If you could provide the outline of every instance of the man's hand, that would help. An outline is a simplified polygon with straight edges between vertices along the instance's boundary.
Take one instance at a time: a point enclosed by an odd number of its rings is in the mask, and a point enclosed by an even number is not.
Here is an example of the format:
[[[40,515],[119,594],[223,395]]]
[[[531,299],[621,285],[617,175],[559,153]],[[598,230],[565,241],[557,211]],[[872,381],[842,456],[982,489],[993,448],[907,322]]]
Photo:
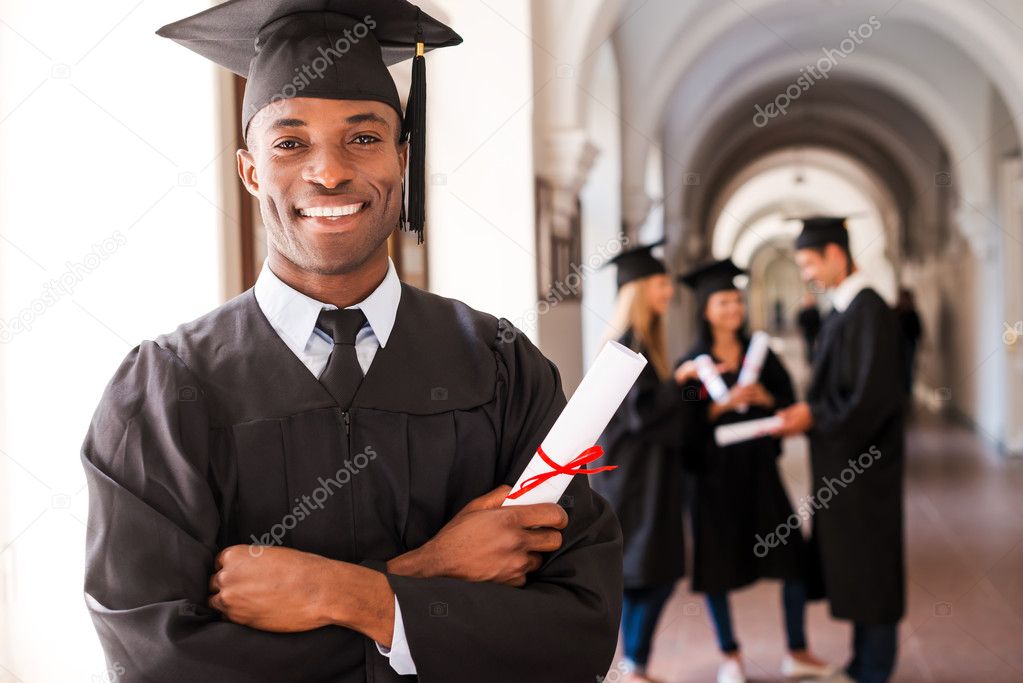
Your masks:
[[[776,415],[782,418],[783,422],[781,426],[771,433],[777,436],[790,436],[803,433],[811,429],[814,423],[813,417],[809,405],[805,402],[799,402],[777,412]]]
[[[331,562],[328,558],[287,548],[237,545],[226,548],[218,554],[215,563],[215,572],[209,581],[209,605],[234,622],[269,631],[290,632],[311,630],[327,624],[326,611],[318,609],[318,603],[323,594],[323,579]]]
[[[422,546],[388,562],[388,572],[401,575],[427,577],[443,576],[475,582],[491,582],[520,587],[525,584],[527,574],[539,568],[543,560],[540,553],[557,550],[563,541],[560,531],[568,525],[568,515],[561,506],[553,503],[500,507],[512,487],[503,485],[471,501],[444,526],[435,536]]]
[[[346,626],[361,632],[385,646],[390,646],[394,620],[393,594],[384,575],[377,571],[289,548],[237,545],[221,550],[215,561],[215,574],[211,577],[209,605],[233,622],[266,631],[285,632],[307,631],[331,624]]]

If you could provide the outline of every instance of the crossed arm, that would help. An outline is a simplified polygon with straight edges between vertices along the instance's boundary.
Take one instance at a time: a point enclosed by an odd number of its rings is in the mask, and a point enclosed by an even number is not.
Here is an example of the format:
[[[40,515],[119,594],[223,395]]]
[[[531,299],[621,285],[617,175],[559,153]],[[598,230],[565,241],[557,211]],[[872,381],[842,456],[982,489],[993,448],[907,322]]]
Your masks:
[[[286,548],[236,545],[219,552],[209,584],[209,605],[233,622],[270,632],[304,632],[330,624],[357,630],[385,647],[390,647],[394,620],[394,594],[384,574],[369,568]],[[568,514],[557,504],[500,507],[512,487],[504,485],[470,502],[427,543],[387,562],[387,573],[413,577],[448,577],[474,582],[489,582],[513,586],[524,586],[527,574],[541,567],[542,553],[557,550],[562,544],[561,530],[568,524]]]

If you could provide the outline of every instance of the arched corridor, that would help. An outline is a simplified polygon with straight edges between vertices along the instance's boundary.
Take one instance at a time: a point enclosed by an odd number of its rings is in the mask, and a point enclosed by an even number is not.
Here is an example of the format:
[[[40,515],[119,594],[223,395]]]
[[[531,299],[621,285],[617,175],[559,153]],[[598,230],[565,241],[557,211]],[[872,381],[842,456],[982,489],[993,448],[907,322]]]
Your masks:
[[[564,139],[574,115],[574,131],[596,149],[596,159],[579,166],[555,144],[544,152],[567,162],[579,191],[584,256],[622,229],[634,245],[665,239],[664,257],[675,274],[711,258],[730,258],[749,271],[747,301],[751,328],[770,330],[790,369],[806,367],[795,319],[807,296],[794,263],[794,243],[803,215],[847,215],[852,255],[875,289],[893,306],[903,288],[912,293],[925,332],[917,353],[913,419],[907,435],[906,495],[909,613],[900,630],[901,655],[896,681],[1023,680],[1020,633],[1023,518],[1020,457],[1023,447],[1023,159],[1023,12],[1013,3],[739,1],[727,3],[635,1],[598,3],[620,18],[573,78],[540,83],[540,104],[557,95],[577,103],[557,116],[541,105],[534,114],[539,140]],[[668,681],[712,681],[720,660],[703,597],[689,591],[687,578],[676,591],[657,631],[653,671]],[[586,282],[579,311],[563,309],[538,323],[539,338],[561,363],[568,380],[580,376],[612,317],[612,276],[594,273]],[[778,581],[743,590],[734,607],[750,675],[755,680],[778,680],[783,645]],[[831,662],[846,658],[849,630],[818,605],[811,610],[812,637]],[[686,349],[694,335],[692,296],[683,289],[670,309],[668,334],[673,355]],[[793,502],[809,487],[805,440],[788,439],[783,467]],[[543,10],[533,23],[549,22],[541,36],[576,32],[563,4],[558,13]],[[559,334],[573,315],[582,320],[584,358],[574,362],[578,341]],[[591,16],[594,3],[572,3],[579,16]],[[830,307],[826,293],[812,292],[822,313]],[[579,53],[551,52],[568,63]],[[547,60],[543,42],[534,52]]]

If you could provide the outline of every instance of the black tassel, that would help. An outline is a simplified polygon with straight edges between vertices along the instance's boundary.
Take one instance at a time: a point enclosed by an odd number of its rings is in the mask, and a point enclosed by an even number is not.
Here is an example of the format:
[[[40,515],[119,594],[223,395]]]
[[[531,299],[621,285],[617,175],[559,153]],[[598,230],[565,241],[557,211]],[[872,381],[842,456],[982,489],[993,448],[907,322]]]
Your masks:
[[[418,25],[416,35],[416,55],[413,59],[411,85],[406,107],[402,134],[409,142],[408,201],[407,212],[402,222],[404,229],[416,232],[418,243],[422,244],[425,221],[425,146],[426,112],[426,84],[424,48],[422,28]]]

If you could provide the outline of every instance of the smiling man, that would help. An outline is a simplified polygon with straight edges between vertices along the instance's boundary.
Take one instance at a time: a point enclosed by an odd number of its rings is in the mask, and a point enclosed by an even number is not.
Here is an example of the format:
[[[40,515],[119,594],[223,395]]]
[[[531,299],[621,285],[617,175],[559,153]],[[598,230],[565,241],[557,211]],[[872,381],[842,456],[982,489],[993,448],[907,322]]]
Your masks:
[[[360,2],[234,0],[170,25],[158,32],[247,77],[242,120],[247,149],[238,151],[238,172],[247,190],[259,199],[269,253],[255,286],[210,313],[130,350],[106,389],[83,445],[82,458],[91,490],[85,588],[87,603],[109,662],[124,670],[124,681],[285,681],[388,682],[412,675],[429,682],[538,681],[591,683],[607,672],[615,648],[622,596],[622,538],[614,515],[582,476],[573,479],[561,503],[501,508],[503,499],[566,403],[556,368],[510,322],[401,283],[387,254],[387,238],[399,224],[422,231],[423,51],[460,42],[458,35],[403,0]],[[386,65],[409,57],[417,49],[408,115],[404,115]],[[408,164],[412,190],[404,210],[403,178]]]

